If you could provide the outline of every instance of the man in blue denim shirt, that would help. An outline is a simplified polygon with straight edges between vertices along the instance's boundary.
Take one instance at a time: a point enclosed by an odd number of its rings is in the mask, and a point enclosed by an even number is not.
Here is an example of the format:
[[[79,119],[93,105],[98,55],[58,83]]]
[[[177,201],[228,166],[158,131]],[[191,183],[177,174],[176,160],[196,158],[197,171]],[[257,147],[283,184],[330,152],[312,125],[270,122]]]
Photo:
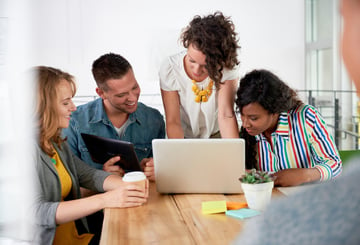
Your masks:
[[[117,165],[113,165],[121,158],[117,157],[110,158],[104,165],[93,162],[80,133],[94,134],[103,137],[128,141],[134,143],[135,151],[146,176],[151,180],[154,180],[154,166],[152,156],[152,139],[165,138],[165,125],[163,117],[158,110],[147,106],[138,101],[140,94],[140,87],[136,80],[130,63],[123,57],[117,54],[110,53],[102,56],[95,60],[92,67],[92,72],[97,84],[96,91],[100,98],[78,107],[77,111],[73,112],[70,122],[70,126],[63,132],[70,146],[75,154],[90,165],[96,168],[123,175],[124,171]]]

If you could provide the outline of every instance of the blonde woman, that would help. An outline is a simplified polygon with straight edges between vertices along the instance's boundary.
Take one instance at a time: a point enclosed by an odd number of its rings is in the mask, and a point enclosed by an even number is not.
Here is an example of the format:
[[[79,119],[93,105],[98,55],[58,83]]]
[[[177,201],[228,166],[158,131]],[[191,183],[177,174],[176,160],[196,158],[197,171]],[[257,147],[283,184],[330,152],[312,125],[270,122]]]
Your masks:
[[[146,202],[148,194],[148,189],[142,190],[135,186],[124,183],[121,177],[101,170],[94,169],[73,155],[67,144],[65,139],[61,137],[61,129],[68,127],[71,114],[76,108],[72,100],[76,90],[74,79],[70,74],[54,68],[41,66],[35,68],[37,87],[36,93],[37,97],[36,106],[38,144],[36,148],[35,161],[37,175],[36,214],[36,244],[88,244],[95,241],[96,237],[89,233],[85,217],[106,207],[114,207],[121,208],[139,206]],[[80,186],[100,192],[99,194],[84,198],[80,198]],[[118,161],[112,157],[109,161]]]

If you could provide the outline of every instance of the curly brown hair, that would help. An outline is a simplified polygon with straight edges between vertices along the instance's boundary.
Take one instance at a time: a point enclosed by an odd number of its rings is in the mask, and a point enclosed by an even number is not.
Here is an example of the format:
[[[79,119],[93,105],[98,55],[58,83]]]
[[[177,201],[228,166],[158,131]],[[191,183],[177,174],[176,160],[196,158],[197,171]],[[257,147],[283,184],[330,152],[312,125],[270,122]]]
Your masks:
[[[252,103],[258,103],[267,111],[271,114],[285,112],[293,109],[303,104],[296,91],[291,88],[277,76],[273,73],[264,69],[254,70],[248,73],[240,80],[239,87],[237,91],[237,96],[235,103],[237,107],[237,110],[241,115],[243,107]],[[244,138],[246,143],[246,169],[256,168],[256,140],[254,136],[249,135],[245,129],[241,126],[240,138]]]
[[[182,43],[185,48],[188,48],[190,44],[194,45],[199,50],[206,55],[206,68],[209,74],[209,77],[214,80],[218,88],[222,78],[222,72],[224,68],[230,69],[239,64],[237,57],[237,51],[240,47],[238,44],[237,34],[235,31],[235,27],[230,17],[226,17],[220,12],[218,11],[212,14],[202,17],[197,14],[183,31],[180,38]]]

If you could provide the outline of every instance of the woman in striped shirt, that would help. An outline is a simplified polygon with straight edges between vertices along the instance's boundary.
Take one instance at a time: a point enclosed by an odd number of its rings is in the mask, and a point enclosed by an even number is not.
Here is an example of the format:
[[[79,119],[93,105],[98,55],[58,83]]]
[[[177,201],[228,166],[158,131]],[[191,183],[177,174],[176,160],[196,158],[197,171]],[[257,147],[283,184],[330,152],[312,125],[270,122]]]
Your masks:
[[[341,174],[342,165],[337,148],[332,137],[328,131],[326,124],[317,109],[310,105],[305,105],[297,96],[296,92],[289,87],[274,74],[266,70],[255,70],[245,75],[241,80],[237,95],[236,104],[241,115],[242,125],[240,136],[246,140],[246,168],[256,168],[265,171],[274,172],[276,186],[294,186],[309,182],[329,180]]]

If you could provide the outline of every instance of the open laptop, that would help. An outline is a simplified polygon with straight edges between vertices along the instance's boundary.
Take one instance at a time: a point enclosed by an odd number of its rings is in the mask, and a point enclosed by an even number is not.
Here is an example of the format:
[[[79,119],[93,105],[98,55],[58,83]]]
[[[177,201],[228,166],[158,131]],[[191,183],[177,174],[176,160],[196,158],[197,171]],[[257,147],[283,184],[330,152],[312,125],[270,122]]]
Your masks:
[[[245,173],[245,141],[242,139],[154,139],[152,142],[155,173],[157,191],[161,193],[222,193],[226,194],[235,193],[242,193],[241,185],[238,179]]]

